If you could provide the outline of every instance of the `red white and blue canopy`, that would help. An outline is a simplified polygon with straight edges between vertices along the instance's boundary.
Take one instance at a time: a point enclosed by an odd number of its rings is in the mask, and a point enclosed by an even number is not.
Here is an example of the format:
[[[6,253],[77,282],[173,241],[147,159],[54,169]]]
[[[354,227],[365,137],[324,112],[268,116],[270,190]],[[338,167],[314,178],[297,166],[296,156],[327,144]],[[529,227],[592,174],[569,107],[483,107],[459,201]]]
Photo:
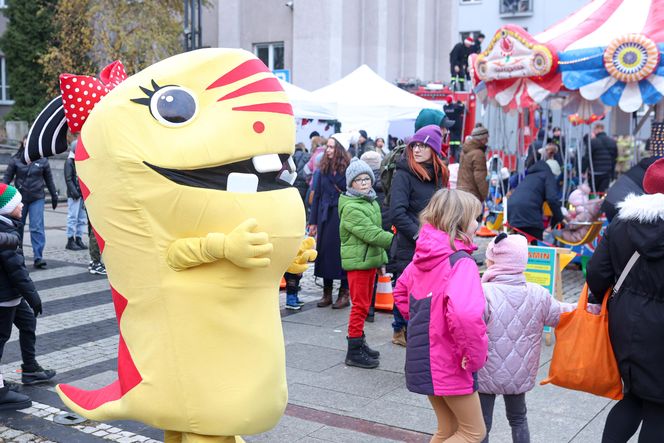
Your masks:
[[[664,51],[664,0],[594,0],[562,21],[533,37],[520,36],[521,40],[533,40],[538,43],[539,52],[546,47],[557,61],[550,66],[556,73],[548,73],[534,77],[525,71],[523,77],[514,76],[525,86],[516,92],[520,95],[507,103],[508,107],[519,107],[540,101],[549,93],[557,92],[563,86],[569,90],[578,90],[586,100],[600,99],[605,105],[618,106],[627,113],[637,110],[641,105],[658,103],[664,96],[664,61],[660,54]],[[480,77],[486,84],[490,98],[501,97],[500,104],[506,106],[506,92],[515,85],[504,85],[504,77]],[[481,62],[505,64],[505,53],[489,55],[488,50],[475,59],[475,71],[480,72]],[[545,92],[537,82],[548,76],[549,81],[545,82]],[[503,81],[503,85],[490,87],[492,81]],[[497,32],[505,36],[506,27]],[[492,70],[485,67],[483,71],[491,74]]]

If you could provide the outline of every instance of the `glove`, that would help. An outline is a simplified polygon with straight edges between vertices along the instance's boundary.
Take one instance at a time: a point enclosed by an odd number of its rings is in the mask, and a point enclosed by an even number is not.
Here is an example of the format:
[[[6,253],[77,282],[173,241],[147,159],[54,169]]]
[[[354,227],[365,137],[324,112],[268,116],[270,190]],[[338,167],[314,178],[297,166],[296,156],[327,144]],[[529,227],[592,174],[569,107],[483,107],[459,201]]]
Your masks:
[[[224,246],[224,257],[238,267],[247,268],[253,268],[266,267],[270,265],[270,258],[266,257],[260,257],[271,254],[273,250],[273,246],[269,241],[268,234],[264,232],[254,232],[258,226],[258,222],[254,219],[249,219],[239,225],[225,237]]]
[[[315,261],[317,255],[315,240],[311,237],[307,237],[302,242],[295,258],[287,270],[287,272],[294,274],[299,274],[304,272],[308,267],[307,263]]]
[[[32,309],[35,316],[36,317],[42,313],[42,303],[41,299],[38,294],[35,293],[33,298],[32,293],[29,297],[25,297],[25,299],[28,304]]]
[[[57,207],[58,203],[58,194],[56,194],[51,196],[52,198],[52,207],[54,211]]]
[[[41,313],[42,315],[42,305],[41,301],[39,302],[33,306],[32,305],[33,312],[35,317],[38,317]]]

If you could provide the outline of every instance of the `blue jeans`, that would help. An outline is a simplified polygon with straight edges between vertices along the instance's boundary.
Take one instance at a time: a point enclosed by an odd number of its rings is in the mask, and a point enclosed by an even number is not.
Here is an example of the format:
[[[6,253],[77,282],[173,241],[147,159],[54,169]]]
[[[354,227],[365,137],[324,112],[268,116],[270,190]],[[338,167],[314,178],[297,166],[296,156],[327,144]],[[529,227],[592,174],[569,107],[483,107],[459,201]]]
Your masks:
[[[44,209],[45,199],[39,199],[24,205],[22,213],[22,225],[19,231],[21,238],[21,245],[22,243],[25,223],[27,218],[29,219],[31,242],[33,250],[34,261],[42,258],[45,244],[44,217]]]
[[[83,235],[87,230],[87,215],[82,198],[76,199],[68,198],[67,230],[66,231],[68,238],[75,237],[83,237]]]
[[[393,307],[393,319],[392,326],[395,333],[400,331],[406,328],[408,323],[404,318],[400,312],[395,304]],[[400,274],[394,273],[392,281],[392,286],[395,286]]]

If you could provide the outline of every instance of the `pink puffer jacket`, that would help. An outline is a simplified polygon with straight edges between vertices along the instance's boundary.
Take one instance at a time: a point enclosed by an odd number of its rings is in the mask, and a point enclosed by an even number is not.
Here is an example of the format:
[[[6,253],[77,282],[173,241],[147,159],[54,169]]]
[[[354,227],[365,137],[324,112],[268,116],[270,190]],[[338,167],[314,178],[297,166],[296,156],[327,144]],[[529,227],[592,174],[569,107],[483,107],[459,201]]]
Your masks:
[[[485,303],[477,266],[470,254],[476,248],[455,240],[456,251],[451,247],[449,235],[429,225],[424,225],[420,231],[413,260],[406,268],[397,282],[394,292],[395,303],[405,318],[409,319],[406,358],[406,377],[407,387],[410,391],[426,395],[447,396],[471,394],[478,389],[474,374],[486,362],[487,344],[486,327],[482,317]],[[461,365],[464,356],[469,360],[464,370]]]
[[[526,283],[524,274],[500,275],[490,276],[489,281],[482,284],[487,303],[484,315],[489,343],[487,364],[478,372],[479,392],[491,394],[519,394],[531,390],[534,386],[539,365],[543,326],[557,326],[561,313],[575,310],[576,304],[559,302],[542,286],[532,283]]]

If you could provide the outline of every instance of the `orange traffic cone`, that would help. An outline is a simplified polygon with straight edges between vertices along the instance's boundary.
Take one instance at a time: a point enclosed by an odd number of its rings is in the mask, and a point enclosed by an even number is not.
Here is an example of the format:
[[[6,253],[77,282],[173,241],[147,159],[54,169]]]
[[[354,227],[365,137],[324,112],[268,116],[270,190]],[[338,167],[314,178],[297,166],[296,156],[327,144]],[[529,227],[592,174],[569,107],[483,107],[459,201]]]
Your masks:
[[[494,237],[498,235],[493,231],[489,229],[485,226],[483,225],[476,233],[477,236],[482,237]]]
[[[280,290],[281,290],[285,289],[287,285],[286,282],[285,278],[282,276],[280,283]]]
[[[383,275],[379,275],[376,290],[375,309],[381,310],[392,311],[394,304],[392,282],[392,274],[385,274]]]

